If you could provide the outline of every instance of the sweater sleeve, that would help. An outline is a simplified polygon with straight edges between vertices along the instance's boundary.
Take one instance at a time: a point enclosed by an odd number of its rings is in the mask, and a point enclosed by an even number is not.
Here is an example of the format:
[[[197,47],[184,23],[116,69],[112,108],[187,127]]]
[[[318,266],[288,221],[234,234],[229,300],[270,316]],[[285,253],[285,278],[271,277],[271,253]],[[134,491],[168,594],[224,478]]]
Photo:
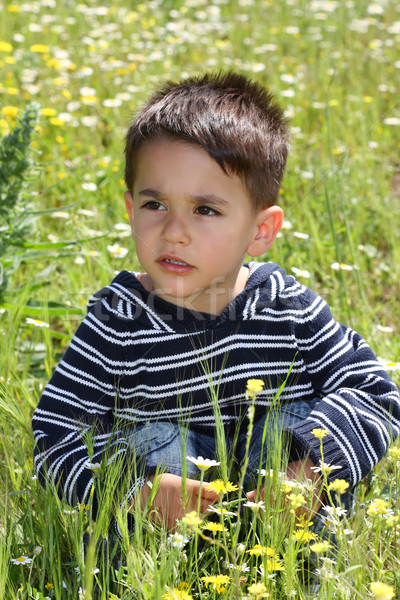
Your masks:
[[[292,450],[299,456],[309,455],[316,466],[321,460],[341,467],[331,473],[330,479],[342,478],[346,480],[353,486],[369,473],[381,459],[394,439],[398,436],[400,429],[400,402],[399,391],[379,362],[371,349],[359,334],[334,320],[325,301],[307,289],[307,306],[303,306],[303,318],[294,325],[294,334],[306,370],[313,383],[316,396],[321,398],[307,419],[292,427]],[[320,451],[320,441],[311,433],[314,428],[326,429],[330,434],[323,438],[323,458]]]
[[[94,465],[106,466],[117,459],[122,478],[125,471],[124,466],[127,444],[124,434],[117,429],[114,420],[114,409],[118,400],[118,387],[124,364],[116,349],[114,329],[118,326],[109,319],[98,319],[91,310],[77,330],[67,350],[46,387],[34,413],[32,422],[35,441],[34,456],[34,466],[36,474],[43,485],[50,482],[56,489],[60,497],[70,505],[81,503],[88,504],[91,493],[93,500],[93,514],[97,512],[98,498],[94,486]]]

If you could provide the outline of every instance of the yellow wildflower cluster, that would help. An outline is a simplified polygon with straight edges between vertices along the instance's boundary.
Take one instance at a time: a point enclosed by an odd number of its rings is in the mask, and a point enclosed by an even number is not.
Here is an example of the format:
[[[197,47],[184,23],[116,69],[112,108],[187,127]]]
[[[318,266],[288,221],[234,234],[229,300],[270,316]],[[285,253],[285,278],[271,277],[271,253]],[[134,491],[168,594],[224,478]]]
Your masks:
[[[192,511],[188,513],[182,518],[182,522],[190,527],[195,528],[197,528],[203,522],[201,518],[198,515],[196,511]]]
[[[212,589],[216,591],[220,594],[226,593],[226,587],[229,583],[231,579],[229,576],[223,575],[216,575],[212,576],[204,576],[200,578],[208,589],[209,585]]]
[[[252,549],[246,551],[250,554],[250,555],[274,557],[275,553],[273,549],[269,547],[265,547],[260,545],[261,544],[255,544]]]
[[[393,586],[388,585],[380,582],[370,582],[370,588],[371,592],[376,600],[390,600],[394,598],[395,592]]]
[[[346,481],[342,479],[336,479],[328,485],[328,489],[333,491],[341,495],[344,494],[349,487],[349,483]]]
[[[391,515],[390,503],[388,501],[378,498],[373,500],[367,510],[367,514],[370,516]]]
[[[256,598],[256,600],[263,598],[267,598],[271,595],[267,592],[267,589],[263,583],[254,583],[254,584],[248,587],[248,593]]]
[[[246,396],[250,398],[254,397],[263,390],[264,386],[265,385],[263,380],[257,379],[249,379],[247,382],[246,392]]]
[[[201,527],[201,529],[210,531],[214,533],[218,532],[227,531],[228,531],[226,527],[224,527],[221,523],[211,522],[205,522]]]
[[[321,440],[322,439],[326,436],[329,435],[329,431],[325,429],[315,428],[310,432],[316,437],[316,438]]]
[[[238,486],[230,482],[226,482],[226,484],[223,480],[219,479],[218,479],[207,484],[206,489],[214,491],[219,494],[221,495],[238,490]]]

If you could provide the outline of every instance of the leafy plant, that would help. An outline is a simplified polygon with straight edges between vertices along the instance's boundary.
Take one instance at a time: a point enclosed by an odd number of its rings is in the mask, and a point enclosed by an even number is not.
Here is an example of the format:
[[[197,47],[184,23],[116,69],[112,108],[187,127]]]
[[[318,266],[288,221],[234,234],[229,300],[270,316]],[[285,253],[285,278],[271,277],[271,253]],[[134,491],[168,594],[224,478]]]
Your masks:
[[[11,274],[16,271],[20,263],[24,241],[34,233],[36,217],[29,211],[30,205],[27,189],[28,183],[36,177],[38,167],[32,158],[31,142],[34,135],[38,116],[38,104],[30,104],[9,134],[3,136],[0,140],[0,302],[8,286]]]

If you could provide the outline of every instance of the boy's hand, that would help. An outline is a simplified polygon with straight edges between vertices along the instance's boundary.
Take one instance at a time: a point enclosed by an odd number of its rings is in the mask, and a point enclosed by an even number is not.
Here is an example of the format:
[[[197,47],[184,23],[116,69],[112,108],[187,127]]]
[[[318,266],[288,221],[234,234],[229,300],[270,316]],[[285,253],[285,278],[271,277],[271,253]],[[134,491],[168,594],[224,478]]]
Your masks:
[[[322,481],[320,477],[310,469],[315,465],[308,457],[307,459],[295,461],[288,464],[286,476],[288,480],[295,480],[300,482],[304,482],[308,479],[312,480],[313,484],[313,495],[311,507],[305,505],[296,509],[295,513],[298,518],[304,515],[308,518],[310,518],[319,510],[322,505],[323,498]],[[253,490],[245,495],[251,501],[256,501],[257,490]],[[261,487],[259,491],[259,498],[263,500],[265,488]],[[273,506],[273,499],[271,496],[270,502]]]
[[[186,479],[186,501],[184,505],[182,494],[182,477],[167,473],[157,476],[150,476],[149,479],[158,488],[149,511],[150,517],[155,521],[164,524],[168,530],[172,530],[176,528],[176,520],[181,518],[187,513],[193,511],[197,511],[200,488],[200,482],[192,479]],[[211,490],[206,490],[206,483],[204,481],[201,489],[200,510],[200,514],[204,513],[210,504],[214,504],[219,498],[218,494]],[[150,486],[146,485],[141,490],[140,502],[142,510],[144,510],[151,491]]]

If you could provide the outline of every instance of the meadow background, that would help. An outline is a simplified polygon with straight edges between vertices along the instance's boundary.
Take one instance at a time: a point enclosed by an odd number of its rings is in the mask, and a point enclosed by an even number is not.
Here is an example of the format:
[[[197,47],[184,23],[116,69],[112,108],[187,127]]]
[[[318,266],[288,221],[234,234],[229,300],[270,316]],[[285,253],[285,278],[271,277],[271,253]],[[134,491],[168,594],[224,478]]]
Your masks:
[[[133,540],[125,539],[121,557],[97,556],[93,543],[85,555],[81,536],[90,528],[96,540],[105,538],[104,526],[90,524],[85,507],[66,507],[41,488],[33,476],[30,419],[44,387],[85,311],[86,300],[122,269],[139,269],[123,204],[123,137],[132,117],[159,81],[212,70],[236,69],[265,83],[283,102],[293,127],[293,147],[281,193],[286,225],[265,260],[274,260],[322,295],[331,306],[335,316],[365,336],[396,382],[400,383],[400,254],[399,231],[400,169],[400,6],[393,0],[287,0],[282,2],[270,0],[167,0],[98,2],[71,0],[0,1],[0,223],[0,529],[0,598],[50,598],[153,599],[168,598],[306,598],[299,571],[304,557],[313,556],[322,586],[315,598],[400,598],[399,454],[391,452],[361,486],[355,514],[335,527],[338,546],[335,555],[312,553],[308,540],[280,534],[263,509],[246,517],[260,536],[238,540],[233,516],[227,530],[206,541],[189,526],[183,526],[178,541],[144,523]],[[29,106],[23,138],[8,138]],[[272,545],[275,558],[253,550],[257,541],[263,549]]]

